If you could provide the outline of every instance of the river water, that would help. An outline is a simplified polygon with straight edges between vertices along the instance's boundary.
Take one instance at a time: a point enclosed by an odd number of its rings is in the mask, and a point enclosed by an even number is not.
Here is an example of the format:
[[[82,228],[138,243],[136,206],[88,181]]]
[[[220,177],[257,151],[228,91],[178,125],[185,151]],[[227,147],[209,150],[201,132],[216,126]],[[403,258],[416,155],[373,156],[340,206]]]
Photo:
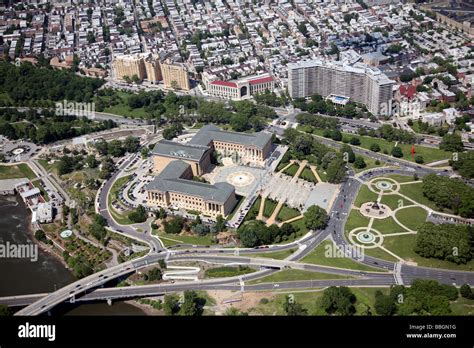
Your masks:
[[[35,262],[28,258],[0,258],[0,296],[7,296],[36,293],[49,292],[73,282],[75,278],[69,270],[58,260],[47,252],[38,247],[38,256]],[[28,243],[34,244],[28,229],[31,216],[29,211],[19,196],[0,196],[0,243],[4,245],[8,244],[21,245]],[[106,303],[97,303],[78,306],[64,314],[68,315],[134,315],[145,314],[142,310],[134,306],[122,302],[118,302],[109,307]]]

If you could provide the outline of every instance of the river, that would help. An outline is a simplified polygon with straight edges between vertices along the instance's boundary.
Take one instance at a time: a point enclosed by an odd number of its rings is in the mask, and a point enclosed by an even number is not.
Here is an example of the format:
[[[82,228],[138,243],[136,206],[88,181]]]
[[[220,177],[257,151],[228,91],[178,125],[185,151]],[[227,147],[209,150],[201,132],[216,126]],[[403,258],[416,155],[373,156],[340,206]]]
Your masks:
[[[0,296],[6,296],[36,293],[49,292],[73,282],[75,278],[69,270],[56,258],[38,247],[38,258],[34,263],[28,258],[0,258]],[[28,243],[34,243],[28,230],[31,217],[30,212],[17,194],[16,196],[0,196],[0,243],[4,245],[8,244],[21,245]],[[106,303],[97,303],[78,306],[64,314],[68,315],[136,315],[145,314],[142,310],[134,306],[122,302],[118,302],[109,307]]]

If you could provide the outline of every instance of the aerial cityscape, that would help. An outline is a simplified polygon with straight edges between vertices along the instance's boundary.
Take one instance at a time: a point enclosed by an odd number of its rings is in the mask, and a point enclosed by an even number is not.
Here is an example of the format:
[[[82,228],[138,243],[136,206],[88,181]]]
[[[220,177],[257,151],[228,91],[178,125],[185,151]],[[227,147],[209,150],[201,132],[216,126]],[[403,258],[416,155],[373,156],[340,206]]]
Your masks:
[[[9,1],[0,6],[0,316],[72,316],[76,315],[205,316],[474,316],[474,3],[467,0],[56,0]]]

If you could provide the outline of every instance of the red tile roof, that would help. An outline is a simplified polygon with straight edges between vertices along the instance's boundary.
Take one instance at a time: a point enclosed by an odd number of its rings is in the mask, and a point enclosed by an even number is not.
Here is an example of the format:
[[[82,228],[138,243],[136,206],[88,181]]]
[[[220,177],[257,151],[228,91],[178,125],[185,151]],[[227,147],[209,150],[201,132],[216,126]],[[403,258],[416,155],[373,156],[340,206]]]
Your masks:
[[[237,88],[237,84],[232,82],[216,80],[217,81],[210,82],[212,83],[210,84],[223,86]]]
[[[253,80],[250,80],[249,83],[250,84],[252,85],[257,84],[271,82],[273,81],[273,77],[269,76],[270,77],[265,77]]]

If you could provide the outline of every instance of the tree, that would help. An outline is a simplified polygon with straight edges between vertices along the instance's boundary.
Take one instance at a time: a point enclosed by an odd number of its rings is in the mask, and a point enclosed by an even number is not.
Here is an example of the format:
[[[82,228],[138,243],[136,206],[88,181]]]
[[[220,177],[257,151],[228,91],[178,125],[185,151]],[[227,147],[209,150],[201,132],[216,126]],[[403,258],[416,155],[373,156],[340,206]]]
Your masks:
[[[200,308],[204,305],[200,303],[205,301],[205,300],[198,298],[196,291],[188,290],[186,291],[185,291],[183,296],[184,298],[184,302],[183,302],[179,311],[179,314],[185,316],[198,316],[202,314],[202,308]]]
[[[374,152],[379,152],[381,149],[378,143],[372,143],[370,146],[370,150]]]
[[[352,137],[350,140],[350,144],[352,145],[356,145],[357,146],[361,144],[360,139],[356,137]]]
[[[179,310],[180,308],[178,299],[176,295],[165,295],[164,299],[163,308],[165,314],[169,316],[176,314]]]
[[[345,163],[341,158],[337,157],[334,159],[328,164],[326,172],[327,174],[327,178],[328,182],[333,183],[339,183],[343,181],[346,175],[346,168]]]
[[[44,231],[40,229],[35,232],[35,237],[38,241],[45,242],[47,241],[46,235]]]
[[[288,316],[303,316],[307,315],[307,309],[303,308],[301,304],[297,303],[292,297],[288,296],[285,297],[285,303],[284,301],[283,308],[284,310]]]
[[[234,307],[230,307],[228,308],[227,308],[224,314],[226,316],[248,316],[248,314],[247,312],[243,312]]]
[[[355,154],[350,146],[346,144],[345,144],[341,147],[340,151],[343,156],[343,158],[349,162],[350,163],[354,163],[354,162],[356,158]]]
[[[419,155],[416,155],[414,159],[415,159],[415,162],[420,164],[424,163],[424,161],[423,156]]]
[[[391,151],[392,156],[397,157],[395,158],[399,158],[403,157],[403,153],[401,148],[397,146],[394,146]]]
[[[355,296],[348,287],[342,286],[340,287],[332,286],[324,290],[323,294],[319,302],[319,306],[329,314],[348,316],[355,314],[356,310],[354,304],[356,300]]]
[[[13,315],[13,313],[9,307],[5,305],[1,304],[0,305],[0,316],[9,316]]]
[[[137,223],[141,223],[146,221],[148,215],[146,210],[143,205],[138,205],[138,206],[135,210],[128,214],[128,217],[132,222]]]
[[[360,169],[362,169],[366,167],[366,164],[364,158],[361,156],[357,156],[354,163],[354,167]]]
[[[328,219],[326,211],[322,208],[316,205],[313,205],[308,208],[304,214],[304,218],[303,219],[306,227],[311,230],[317,230],[326,227],[327,223],[327,219]]]
[[[422,225],[418,230],[414,251],[422,257],[431,258],[435,258],[452,262],[459,264],[464,264],[470,261],[472,258],[474,250],[471,245],[472,231],[469,231],[468,226],[447,224],[436,225],[432,223],[428,222]]]
[[[448,134],[444,135],[441,142],[439,146],[439,148],[446,151],[455,152],[461,152],[464,150],[464,146],[460,135],[454,134]]]
[[[392,297],[390,296],[386,296],[379,290],[378,289],[375,293],[375,301],[374,306],[377,314],[379,315],[386,316],[390,316],[394,314],[396,310],[396,306]]]
[[[177,216],[172,219],[163,223],[165,233],[170,234],[177,234],[181,232],[184,226],[184,220],[181,216]]]
[[[225,230],[226,229],[225,220],[221,214],[219,214],[216,218],[216,222],[214,226],[216,232],[221,232]]]
[[[469,299],[473,298],[473,293],[471,287],[467,284],[463,284],[460,288],[460,293],[463,298],[465,298]]]

